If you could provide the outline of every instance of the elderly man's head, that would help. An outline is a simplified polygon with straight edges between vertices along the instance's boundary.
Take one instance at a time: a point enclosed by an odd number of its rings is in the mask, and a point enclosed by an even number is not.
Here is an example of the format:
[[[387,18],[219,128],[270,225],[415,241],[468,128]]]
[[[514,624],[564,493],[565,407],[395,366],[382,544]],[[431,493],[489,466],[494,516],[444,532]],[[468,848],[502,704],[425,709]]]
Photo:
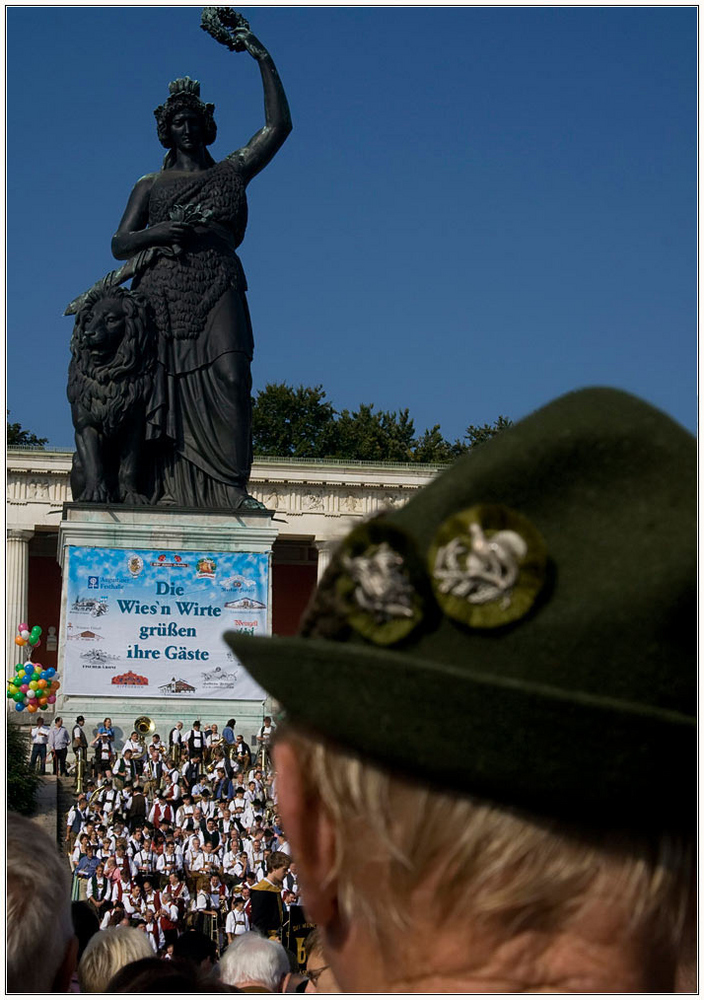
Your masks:
[[[249,932],[236,937],[234,942],[227,947],[219,962],[221,980],[225,983],[238,988],[259,987],[269,992],[281,992],[283,982],[290,970],[288,958],[284,948],[278,941],[268,940],[256,932]]]
[[[522,944],[553,934],[560,943],[589,939],[596,960],[612,975],[611,951],[614,947],[635,958],[641,971],[663,990],[672,979],[691,900],[691,859],[682,839],[676,835],[581,829],[574,824],[508,809],[479,798],[430,789],[396,776],[326,742],[290,728],[278,748],[277,763],[291,840],[299,860],[299,871],[309,917],[321,926],[331,963],[341,977],[350,972],[346,954],[338,955],[334,942],[359,935],[382,942],[380,952],[390,964],[412,960],[418,972],[422,936],[453,942],[455,956],[470,923],[476,936],[497,947],[520,932]],[[637,989],[638,976],[628,969],[619,989]],[[406,982],[397,988],[414,989]]]
[[[691,840],[694,800],[695,449],[690,435],[649,405],[613,390],[590,390],[565,396],[471,452],[402,507],[356,527],[335,552],[296,639],[257,640],[230,633],[227,640],[251,673],[285,707],[290,725],[279,727],[276,754],[281,816],[297,863],[308,915],[321,929],[326,953],[344,990],[669,990],[691,919]]]

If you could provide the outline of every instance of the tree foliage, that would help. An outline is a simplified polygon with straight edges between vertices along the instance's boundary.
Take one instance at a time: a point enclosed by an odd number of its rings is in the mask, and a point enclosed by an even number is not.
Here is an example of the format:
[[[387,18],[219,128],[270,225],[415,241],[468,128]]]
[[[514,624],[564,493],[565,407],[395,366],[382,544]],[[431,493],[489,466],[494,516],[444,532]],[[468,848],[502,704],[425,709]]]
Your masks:
[[[471,425],[466,429],[465,436],[467,440],[467,448],[470,449],[479,445],[490,439],[503,430],[511,426],[513,422],[507,417],[500,415],[494,424]]]
[[[255,454],[274,457],[335,458],[350,461],[420,463],[436,464],[449,462],[509,426],[511,421],[501,415],[493,425],[468,426],[464,440],[449,441],[444,438],[438,424],[416,436],[414,422],[408,409],[396,411],[376,410],[373,404],[362,404],[355,410],[335,411],[322,386],[296,388],[283,383],[271,383],[261,390],[253,401],[253,441]]]
[[[27,742],[27,736],[14,725],[7,725],[7,755],[6,759],[7,781],[7,809],[26,815],[30,815],[34,808],[37,788],[40,780],[38,775],[29,769],[29,750]]]
[[[407,409],[398,412],[386,411],[375,411],[373,405],[362,404],[357,411],[342,410],[336,422],[337,437],[335,458],[372,462],[383,461],[404,462],[412,462],[415,437],[414,423]]]
[[[29,431],[23,429],[19,422],[11,423],[8,418],[7,423],[7,447],[26,445],[30,446],[43,447],[47,442],[48,438],[41,438]]]
[[[331,403],[325,400],[325,393],[321,386],[295,388],[284,383],[272,383],[259,393],[253,405],[252,427],[255,454],[283,457],[321,458],[329,456],[335,449],[335,411]]]
[[[452,442],[447,441],[440,432],[440,425],[434,425],[434,427],[426,430],[416,439],[414,447],[414,461],[434,464],[444,462],[451,462],[469,449],[459,438]]]

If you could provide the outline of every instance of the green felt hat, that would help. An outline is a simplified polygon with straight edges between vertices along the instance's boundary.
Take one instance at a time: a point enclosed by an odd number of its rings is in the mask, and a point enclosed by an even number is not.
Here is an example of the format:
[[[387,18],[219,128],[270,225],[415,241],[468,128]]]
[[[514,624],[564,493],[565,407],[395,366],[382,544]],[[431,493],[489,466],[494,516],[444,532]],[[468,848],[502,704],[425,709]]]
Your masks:
[[[404,507],[357,526],[336,550],[296,638],[255,638],[230,632],[224,637],[250,673],[275,697],[294,721],[399,772],[534,812],[626,826],[680,826],[693,820],[696,782],[696,449],[693,437],[661,412],[622,391],[591,388],[564,396],[475,449],[417,493]]]

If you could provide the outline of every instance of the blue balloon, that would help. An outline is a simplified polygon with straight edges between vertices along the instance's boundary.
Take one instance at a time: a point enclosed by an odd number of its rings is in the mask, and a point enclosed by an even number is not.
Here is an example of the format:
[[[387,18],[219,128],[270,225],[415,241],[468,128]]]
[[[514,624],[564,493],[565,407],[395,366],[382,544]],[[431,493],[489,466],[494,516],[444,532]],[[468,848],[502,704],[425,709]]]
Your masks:
[[[24,710],[25,706],[24,703],[21,703],[15,702],[15,709],[20,712]]]
[[[46,673],[47,679],[53,678],[56,673],[56,672],[55,668],[51,667],[47,668]]]
[[[40,679],[44,679],[45,681],[48,677],[48,672],[44,670],[40,672]]]
[[[31,675],[34,671],[34,664],[30,661],[25,664],[24,668],[24,672],[29,675]]]

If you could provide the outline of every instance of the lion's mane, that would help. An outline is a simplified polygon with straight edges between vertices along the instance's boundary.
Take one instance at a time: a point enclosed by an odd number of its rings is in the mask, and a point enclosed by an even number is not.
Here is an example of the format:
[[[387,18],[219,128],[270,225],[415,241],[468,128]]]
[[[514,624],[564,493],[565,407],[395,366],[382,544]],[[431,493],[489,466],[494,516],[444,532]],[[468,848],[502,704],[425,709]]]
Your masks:
[[[155,360],[154,351],[153,325],[147,300],[137,292],[117,287],[92,295],[77,314],[70,346],[72,357],[69,367],[67,394],[70,402],[88,415],[90,424],[97,427],[107,436],[114,435],[135,406],[146,401],[151,387]],[[91,317],[94,306],[102,297],[120,301],[124,316],[124,335],[114,351],[110,349],[102,359],[95,359],[85,341],[85,329]]]

